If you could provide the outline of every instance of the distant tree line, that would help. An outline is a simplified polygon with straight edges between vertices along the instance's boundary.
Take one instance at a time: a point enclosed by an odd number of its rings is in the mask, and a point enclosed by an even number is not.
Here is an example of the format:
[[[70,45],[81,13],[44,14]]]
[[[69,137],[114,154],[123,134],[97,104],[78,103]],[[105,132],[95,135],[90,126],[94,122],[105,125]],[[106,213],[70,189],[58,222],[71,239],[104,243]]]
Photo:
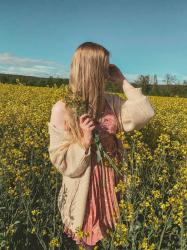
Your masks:
[[[35,86],[44,87],[48,86],[49,87],[58,86],[58,87],[63,84],[67,84],[69,83],[69,79],[67,78],[55,78],[51,76],[47,78],[45,77],[28,76],[22,75],[4,74],[1,73],[0,76],[0,82],[3,83],[18,84],[30,86]]]
[[[185,79],[182,83],[182,85],[177,79],[175,75],[170,74],[166,74],[164,79],[162,80],[163,84],[158,84],[158,81],[157,76],[155,73],[153,76],[147,75],[139,75],[138,79],[134,81],[135,85],[138,86],[142,87],[142,91],[145,95],[162,96],[170,96],[187,97],[187,82]]]
[[[158,96],[170,96],[187,97],[187,80],[185,80],[181,83],[175,78],[177,77],[170,74],[166,74],[162,84],[158,84],[157,74],[152,75],[154,76],[146,75],[139,75],[137,79],[133,82],[130,83],[135,87],[141,87],[142,89],[143,94],[147,95]],[[53,86],[59,87],[62,85],[70,83],[68,78],[58,78],[50,76],[51,77],[45,78],[47,77],[26,76],[22,75],[4,74],[0,74],[0,83],[6,83],[24,85],[28,86],[51,87],[55,87]],[[112,92],[119,92],[123,91],[118,87],[118,85],[114,83],[108,82],[106,86],[106,90]]]

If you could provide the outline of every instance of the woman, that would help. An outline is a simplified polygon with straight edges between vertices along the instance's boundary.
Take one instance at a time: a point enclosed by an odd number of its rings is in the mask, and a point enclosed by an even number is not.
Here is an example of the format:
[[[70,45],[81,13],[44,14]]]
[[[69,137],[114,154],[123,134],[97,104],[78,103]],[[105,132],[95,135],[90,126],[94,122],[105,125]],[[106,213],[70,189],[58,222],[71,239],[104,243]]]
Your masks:
[[[107,163],[103,166],[96,160],[96,148],[93,142],[93,129],[97,130],[104,150],[113,157],[120,161],[120,143],[115,134],[121,131],[130,131],[144,127],[149,120],[156,114],[147,97],[142,94],[142,89],[133,87],[117,67],[113,64],[109,64],[109,51],[102,46],[92,42],[85,42],[78,47],[74,53],[71,68],[69,85],[74,93],[79,93],[87,105],[87,111],[77,119],[73,115],[73,111],[61,100],[57,101],[52,108],[51,118],[48,124],[50,139],[49,151],[50,159],[52,163],[62,175],[62,186],[59,193],[58,200],[58,206],[64,226],[64,232],[69,236],[76,241],[77,245],[82,244],[76,233],[79,228],[88,235],[83,237],[82,242],[87,249],[93,249],[99,240],[103,239],[107,234],[107,229],[113,230],[119,216],[118,198],[114,191],[114,188],[119,180],[115,174],[114,169]],[[105,91],[105,85],[107,81],[112,81],[119,85],[127,97],[127,101],[114,94],[107,94]],[[106,187],[103,186],[104,177],[106,182]]]

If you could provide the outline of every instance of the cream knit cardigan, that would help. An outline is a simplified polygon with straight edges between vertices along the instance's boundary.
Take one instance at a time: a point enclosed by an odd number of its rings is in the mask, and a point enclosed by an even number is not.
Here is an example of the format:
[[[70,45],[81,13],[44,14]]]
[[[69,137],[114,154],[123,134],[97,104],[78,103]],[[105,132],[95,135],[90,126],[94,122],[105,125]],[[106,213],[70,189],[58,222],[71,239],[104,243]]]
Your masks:
[[[51,121],[48,124],[48,131],[50,138],[50,143],[48,149],[51,162],[62,176],[62,185],[58,197],[58,208],[60,212],[63,224],[66,224],[74,233],[78,229],[82,228],[85,212],[88,191],[90,179],[91,167],[91,152],[90,147],[86,155],[85,150],[77,143],[70,143],[70,136],[67,131],[61,128],[57,128]],[[127,98],[126,101],[117,95],[113,94],[106,94],[106,99],[116,116],[118,123],[118,127],[119,131],[131,131],[135,129],[139,130],[140,128],[144,127],[149,120],[156,114],[148,99],[148,97],[142,94],[142,88],[134,88],[132,85],[130,88],[124,84],[123,86],[123,90]]]

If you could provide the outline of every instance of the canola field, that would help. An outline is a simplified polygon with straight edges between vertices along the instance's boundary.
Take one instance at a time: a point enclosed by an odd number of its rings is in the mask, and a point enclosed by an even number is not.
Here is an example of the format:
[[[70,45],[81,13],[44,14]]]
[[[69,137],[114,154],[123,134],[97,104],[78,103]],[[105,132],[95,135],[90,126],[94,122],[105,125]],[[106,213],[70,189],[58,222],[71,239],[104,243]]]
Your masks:
[[[127,154],[122,166],[127,177],[127,181],[118,183],[115,190],[120,191],[121,197],[119,204],[121,216],[121,220],[114,231],[109,232],[108,236],[101,241],[94,249],[157,250],[187,250],[187,136],[187,99],[175,97],[158,97],[148,96],[150,101],[156,113],[152,120],[142,129],[126,133],[118,133],[118,137],[122,142]],[[74,241],[63,234],[63,227],[57,205],[57,198],[61,186],[62,176],[50,162],[48,152],[49,139],[47,123],[50,119],[51,107],[61,96],[63,88],[34,87],[20,85],[0,84],[0,249],[19,250],[32,250],[49,249],[70,250],[77,249]],[[83,232],[78,231],[79,238],[83,237]],[[122,98],[127,96],[119,94]]]

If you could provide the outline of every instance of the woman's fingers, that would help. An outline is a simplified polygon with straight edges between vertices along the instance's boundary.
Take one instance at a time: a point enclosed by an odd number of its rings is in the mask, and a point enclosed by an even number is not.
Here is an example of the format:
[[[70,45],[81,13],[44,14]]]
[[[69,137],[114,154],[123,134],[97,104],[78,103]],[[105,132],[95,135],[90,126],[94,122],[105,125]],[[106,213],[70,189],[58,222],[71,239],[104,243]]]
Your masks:
[[[86,125],[88,125],[88,123],[92,120],[90,118],[86,118],[83,123]]]
[[[94,123],[93,122],[93,121],[88,122],[90,123],[85,124],[85,128],[90,129],[92,126],[95,127]]]
[[[85,118],[89,116],[88,114],[84,114],[79,117],[79,118],[81,122],[83,122]]]
[[[97,126],[93,125],[95,126],[91,126],[90,129],[92,130]]]
[[[84,130],[91,131],[96,127],[93,120],[92,120],[88,114],[84,114],[80,116],[80,127]]]
[[[94,125],[94,122],[91,120],[90,120],[85,124],[88,126]]]
[[[90,124],[92,122],[93,124],[93,120],[90,118],[89,114],[82,114],[84,115],[80,116],[80,122],[86,125]]]
[[[81,124],[86,127],[90,127],[93,123],[93,121],[88,118]]]

